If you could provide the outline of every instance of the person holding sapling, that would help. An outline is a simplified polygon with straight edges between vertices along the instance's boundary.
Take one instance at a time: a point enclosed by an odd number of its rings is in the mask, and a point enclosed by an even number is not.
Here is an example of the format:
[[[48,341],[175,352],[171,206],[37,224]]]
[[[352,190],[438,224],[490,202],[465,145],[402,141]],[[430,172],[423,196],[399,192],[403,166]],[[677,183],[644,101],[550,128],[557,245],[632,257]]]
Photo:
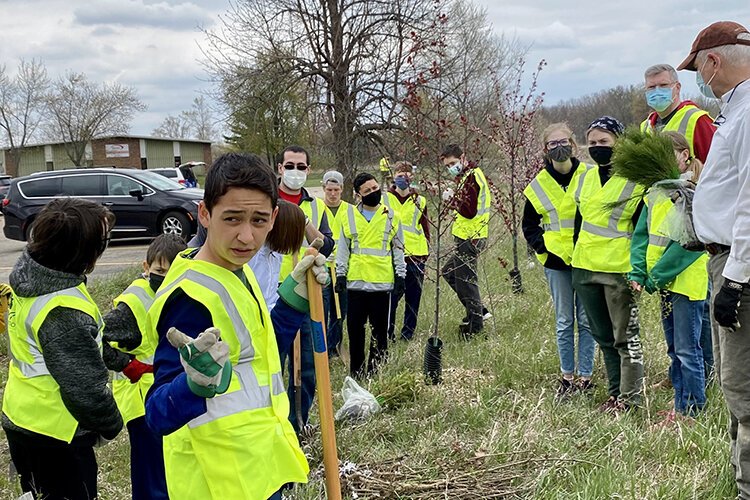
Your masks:
[[[633,233],[630,258],[632,269],[628,275],[631,286],[636,292],[660,293],[664,333],[671,362],[669,373],[674,392],[674,409],[667,413],[664,425],[670,424],[682,416],[696,416],[706,404],[704,362],[700,343],[704,305],[708,288],[707,257],[705,251],[688,251],[676,240],[677,228],[670,227],[671,213],[675,208],[674,200],[681,196],[691,196],[692,184],[682,179],[678,159],[683,160],[683,151],[675,149],[672,138],[663,134],[643,134],[633,130],[628,132],[620,141],[613,162],[616,173],[649,188],[644,197],[644,206]]]

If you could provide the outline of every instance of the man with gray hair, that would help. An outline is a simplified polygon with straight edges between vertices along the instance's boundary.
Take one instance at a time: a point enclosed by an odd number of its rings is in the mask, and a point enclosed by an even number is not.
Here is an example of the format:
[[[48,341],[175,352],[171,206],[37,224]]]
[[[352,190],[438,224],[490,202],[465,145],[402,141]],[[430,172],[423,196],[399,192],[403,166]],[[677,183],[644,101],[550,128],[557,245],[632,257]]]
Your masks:
[[[713,341],[717,375],[730,413],[729,431],[731,448],[730,460],[734,467],[739,498],[750,499],[750,379],[746,370],[750,357],[750,225],[750,32],[742,25],[732,22],[716,22],[701,31],[693,43],[690,53],[677,69],[696,71],[696,82],[702,94],[710,98],[721,98],[722,108],[715,122],[718,126],[693,202],[693,220],[697,236],[705,244],[710,255],[709,272],[713,283],[712,302],[713,316],[716,322]]]
[[[698,158],[702,163],[706,160],[715,128],[713,121],[706,111],[700,109],[690,100],[681,100],[680,93],[681,87],[676,70],[670,64],[658,64],[648,68],[645,72],[645,96],[648,106],[653,110],[641,125],[641,131],[676,131],[685,136],[690,147],[690,156]]]

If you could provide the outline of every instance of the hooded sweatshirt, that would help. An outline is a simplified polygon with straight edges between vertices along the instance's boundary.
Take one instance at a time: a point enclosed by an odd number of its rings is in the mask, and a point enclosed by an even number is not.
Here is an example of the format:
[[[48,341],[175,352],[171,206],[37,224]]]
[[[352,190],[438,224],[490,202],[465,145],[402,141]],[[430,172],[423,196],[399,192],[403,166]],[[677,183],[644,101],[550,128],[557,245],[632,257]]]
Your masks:
[[[39,329],[38,336],[46,367],[59,386],[62,400],[66,408],[79,423],[74,439],[93,443],[98,435],[110,440],[117,436],[124,424],[108,384],[108,372],[104,364],[100,350],[95,340],[98,334],[98,326],[94,319],[80,311],[64,307],[57,307],[51,310]],[[74,287],[85,281],[85,276],[71,274],[47,268],[35,261],[26,248],[10,273],[10,283],[16,296],[31,298]],[[3,413],[1,427],[31,435],[39,435],[16,425]]]

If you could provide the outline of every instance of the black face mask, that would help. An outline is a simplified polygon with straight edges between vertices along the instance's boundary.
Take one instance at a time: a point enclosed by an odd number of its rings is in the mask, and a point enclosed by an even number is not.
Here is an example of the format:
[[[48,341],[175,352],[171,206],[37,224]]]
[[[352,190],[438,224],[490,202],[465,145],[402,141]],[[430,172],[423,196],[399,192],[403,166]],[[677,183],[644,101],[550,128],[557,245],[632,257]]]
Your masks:
[[[376,190],[362,197],[362,201],[363,205],[369,206],[373,207],[378,205],[382,198],[382,194],[380,190]]]
[[[590,146],[588,149],[589,154],[594,161],[600,166],[605,166],[611,164],[611,159],[613,152],[613,148],[610,146]]]
[[[162,284],[165,278],[165,276],[150,273],[148,277],[149,285],[151,289],[155,292],[157,292],[159,288]]]
[[[557,162],[562,163],[568,160],[572,155],[572,146],[570,145],[566,146],[560,145],[546,152],[549,159]]]

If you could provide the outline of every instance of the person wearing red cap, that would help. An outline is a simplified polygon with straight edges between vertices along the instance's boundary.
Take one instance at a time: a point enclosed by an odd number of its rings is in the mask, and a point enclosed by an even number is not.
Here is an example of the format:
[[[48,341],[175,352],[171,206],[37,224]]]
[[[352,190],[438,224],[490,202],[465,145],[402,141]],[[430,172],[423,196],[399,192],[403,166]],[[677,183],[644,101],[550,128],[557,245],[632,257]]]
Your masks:
[[[718,126],[693,202],[693,220],[696,233],[711,255],[708,267],[714,287],[712,295],[714,320],[713,339],[716,371],[730,414],[729,430],[731,446],[730,459],[734,467],[739,498],[750,498],[750,385],[747,375],[747,363],[750,358],[750,203],[750,80],[750,32],[740,24],[726,21],[712,24],[698,34],[687,57],[678,68],[696,72],[696,81],[702,93],[711,98],[721,98],[722,108],[715,122]]]

